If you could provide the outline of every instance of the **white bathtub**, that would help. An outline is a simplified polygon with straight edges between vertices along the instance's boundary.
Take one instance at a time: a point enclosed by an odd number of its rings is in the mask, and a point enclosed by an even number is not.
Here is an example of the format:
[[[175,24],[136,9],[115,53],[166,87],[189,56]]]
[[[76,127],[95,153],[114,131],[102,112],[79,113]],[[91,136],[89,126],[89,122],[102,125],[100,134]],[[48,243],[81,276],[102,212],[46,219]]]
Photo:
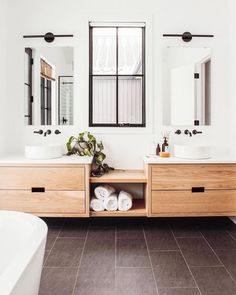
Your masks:
[[[44,221],[37,217],[32,215],[19,212],[7,211],[0,211],[0,295],[38,295],[41,274],[46,241],[47,233],[47,226]]]

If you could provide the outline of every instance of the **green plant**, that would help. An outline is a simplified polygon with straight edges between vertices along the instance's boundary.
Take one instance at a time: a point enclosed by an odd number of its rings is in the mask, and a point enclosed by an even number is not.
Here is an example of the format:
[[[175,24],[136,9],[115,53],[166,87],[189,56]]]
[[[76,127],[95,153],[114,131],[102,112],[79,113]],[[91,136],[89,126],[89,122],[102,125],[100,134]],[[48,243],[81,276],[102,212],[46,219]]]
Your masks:
[[[106,173],[107,173],[111,170],[114,170],[114,168],[109,166],[105,163],[102,162],[105,160],[106,156],[103,151],[104,147],[102,141],[98,142],[96,138],[89,132],[85,132],[79,133],[79,137],[71,136],[69,139],[66,145],[67,145],[67,154],[68,156],[72,155],[87,156],[93,157],[91,175],[99,177]]]

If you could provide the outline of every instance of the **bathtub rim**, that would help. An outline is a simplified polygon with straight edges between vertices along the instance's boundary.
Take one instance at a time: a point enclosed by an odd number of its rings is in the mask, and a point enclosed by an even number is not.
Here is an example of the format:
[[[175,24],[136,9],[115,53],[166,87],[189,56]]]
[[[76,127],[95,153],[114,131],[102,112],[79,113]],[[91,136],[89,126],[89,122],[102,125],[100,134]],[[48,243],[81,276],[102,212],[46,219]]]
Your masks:
[[[8,216],[18,216],[19,218],[23,218],[27,220],[31,223],[33,222],[36,226],[37,234],[32,233],[33,238],[26,241],[26,244],[23,244],[18,253],[17,258],[10,262],[6,269],[0,277],[0,294],[10,295],[12,291],[13,291],[21,276],[24,272],[28,266],[39,249],[44,244],[44,249],[45,247],[48,230],[48,227],[44,221],[40,218],[31,214],[16,211],[0,210],[0,219],[2,214]]]

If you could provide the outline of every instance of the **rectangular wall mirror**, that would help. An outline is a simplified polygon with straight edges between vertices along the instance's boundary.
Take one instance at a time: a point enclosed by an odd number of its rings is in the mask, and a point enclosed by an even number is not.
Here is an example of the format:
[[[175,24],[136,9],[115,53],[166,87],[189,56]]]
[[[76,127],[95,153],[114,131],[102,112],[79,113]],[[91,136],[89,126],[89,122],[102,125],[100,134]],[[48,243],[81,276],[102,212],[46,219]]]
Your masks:
[[[25,50],[25,64],[24,79],[25,95],[24,99],[25,109],[24,114],[25,125],[73,125],[73,76],[73,47],[27,47]]]
[[[209,48],[172,47],[165,47],[163,51],[163,120],[164,125],[182,126],[186,125],[190,126],[207,125],[211,125],[211,49]]]

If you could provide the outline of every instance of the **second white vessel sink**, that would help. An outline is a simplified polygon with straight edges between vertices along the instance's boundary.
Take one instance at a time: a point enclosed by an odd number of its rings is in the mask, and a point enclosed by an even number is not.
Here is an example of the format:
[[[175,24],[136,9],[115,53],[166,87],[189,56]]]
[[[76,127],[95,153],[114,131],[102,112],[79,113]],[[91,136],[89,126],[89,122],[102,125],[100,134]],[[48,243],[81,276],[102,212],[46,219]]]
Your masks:
[[[174,153],[175,157],[179,158],[190,159],[196,159],[196,160],[200,159],[204,159],[211,158],[211,147],[208,145],[174,145]]]
[[[50,144],[48,145],[26,145],[25,148],[25,157],[31,159],[38,159],[38,160],[59,158],[62,157],[63,153],[62,150],[62,146],[59,144]]]

